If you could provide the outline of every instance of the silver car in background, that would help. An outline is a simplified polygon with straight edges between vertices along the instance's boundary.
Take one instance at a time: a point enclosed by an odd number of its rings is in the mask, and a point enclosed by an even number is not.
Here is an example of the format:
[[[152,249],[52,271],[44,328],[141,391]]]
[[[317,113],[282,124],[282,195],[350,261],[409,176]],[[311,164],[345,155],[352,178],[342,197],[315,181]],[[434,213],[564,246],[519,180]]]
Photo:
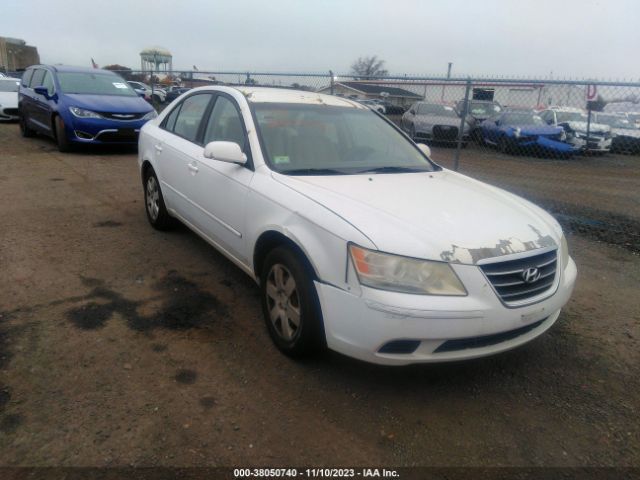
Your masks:
[[[417,102],[402,116],[401,123],[401,127],[414,141],[425,141],[429,143],[455,143],[457,140],[461,120],[454,108],[450,106],[436,103]],[[466,146],[469,139],[470,131],[469,125],[465,121],[463,132],[463,146]]]

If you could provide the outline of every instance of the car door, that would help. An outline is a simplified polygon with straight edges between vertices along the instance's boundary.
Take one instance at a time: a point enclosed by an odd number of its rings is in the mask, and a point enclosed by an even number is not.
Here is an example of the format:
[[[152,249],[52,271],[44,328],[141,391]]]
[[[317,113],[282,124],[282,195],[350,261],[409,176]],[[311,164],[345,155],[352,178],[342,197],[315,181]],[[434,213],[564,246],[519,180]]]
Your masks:
[[[160,126],[153,146],[154,164],[158,172],[162,191],[168,207],[190,224],[196,225],[199,217],[199,210],[192,201],[194,184],[193,180],[199,169],[194,164],[202,157],[203,149],[200,139],[201,135],[202,121],[214,96],[210,93],[205,92],[192,95],[186,98],[167,115]]]
[[[47,100],[41,95],[35,93],[34,88],[42,85],[46,70],[37,67],[34,71],[29,84],[29,104],[27,108],[28,113],[29,127],[33,128],[42,133],[49,134],[51,133],[49,122],[43,122],[42,108],[41,103]]]
[[[29,86],[34,70],[35,69],[27,69],[23,75],[21,81],[18,98],[20,115],[24,117],[26,122],[29,123],[29,116],[31,108],[32,98],[32,93]]]
[[[225,141],[238,143],[248,158],[247,164],[239,165],[206,158],[201,154],[199,159],[194,163],[198,170],[192,178],[192,187],[189,191],[194,195],[193,200],[198,206],[197,226],[223,248],[244,263],[248,262],[245,247],[245,218],[247,197],[250,183],[254,174],[245,123],[235,100],[227,94],[218,93],[209,115],[203,137],[203,145],[215,141]]]

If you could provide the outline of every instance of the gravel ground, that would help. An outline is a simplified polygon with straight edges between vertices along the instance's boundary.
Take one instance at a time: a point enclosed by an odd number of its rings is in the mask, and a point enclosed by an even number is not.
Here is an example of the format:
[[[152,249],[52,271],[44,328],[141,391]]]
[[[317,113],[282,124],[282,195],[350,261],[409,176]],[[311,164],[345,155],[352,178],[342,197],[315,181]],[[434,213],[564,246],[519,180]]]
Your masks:
[[[278,353],[268,338],[261,316],[257,289],[250,279],[186,228],[169,233],[156,232],[146,224],[135,153],[109,150],[59,154],[48,139],[21,139],[16,124],[0,127],[0,466],[124,466],[309,465],[640,466],[640,341],[640,260],[632,244],[639,216],[639,158],[611,156],[562,161],[504,156],[488,151],[465,150],[460,170],[521,193],[551,208],[560,205],[570,226],[574,217],[614,221],[630,236],[598,236],[588,229],[568,236],[580,272],[575,294],[552,330],[526,347],[494,357],[468,363],[390,368],[368,365],[331,353],[314,361],[296,363]],[[434,159],[449,165],[453,150],[434,149]]]

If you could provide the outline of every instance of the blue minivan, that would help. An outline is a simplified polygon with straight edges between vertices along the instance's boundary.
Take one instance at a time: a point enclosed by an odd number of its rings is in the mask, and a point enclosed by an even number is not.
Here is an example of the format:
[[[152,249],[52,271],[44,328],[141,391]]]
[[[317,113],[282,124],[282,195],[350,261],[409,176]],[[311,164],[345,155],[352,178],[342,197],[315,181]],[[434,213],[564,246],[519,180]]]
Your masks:
[[[113,72],[107,70],[79,67],[36,65],[30,67],[24,72],[19,90],[18,106],[21,132],[24,137],[30,137],[37,133],[51,137],[56,141],[60,151],[68,151],[76,144],[137,144],[140,129],[147,121],[156,117],[157,113],[150,104],[138,96],[123,78]]]

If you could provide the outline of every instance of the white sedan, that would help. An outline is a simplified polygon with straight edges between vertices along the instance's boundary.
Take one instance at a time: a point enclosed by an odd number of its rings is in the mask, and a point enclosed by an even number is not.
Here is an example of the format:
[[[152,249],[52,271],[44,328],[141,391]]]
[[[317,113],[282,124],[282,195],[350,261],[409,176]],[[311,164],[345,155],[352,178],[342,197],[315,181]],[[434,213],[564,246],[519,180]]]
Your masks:
[[[2,77],[0,80],[0,121],[14,121],[19,119],[18,108],[18,91],[21,79],[15,78]]]
[[[398,365],[475,358],[511,349],[534,339],[554,324],[572,292],[577,272],[559,224],[542,209],[514,195],[438,166],[430,159],[428,147],[415,144],[393,124],[355,101],[309,92],[269,88],[217,87],[194,88],[174,101],[161,115],[143,126],[139,142],[139,163],[147,215],[152,226],[160,230],[170,228],[178,218],[258,282],[267,329],[278,348],[291,356],[308,355],[325,347],[373,363]]]

